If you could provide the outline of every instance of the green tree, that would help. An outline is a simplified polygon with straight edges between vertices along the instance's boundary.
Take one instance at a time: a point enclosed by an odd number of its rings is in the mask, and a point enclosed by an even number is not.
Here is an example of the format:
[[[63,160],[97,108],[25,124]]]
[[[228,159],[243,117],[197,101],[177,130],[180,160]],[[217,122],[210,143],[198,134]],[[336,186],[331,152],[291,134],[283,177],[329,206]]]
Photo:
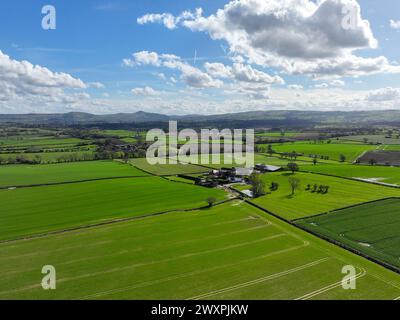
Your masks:
[[[265,195],[265,182],[261,179],[261,175],[256,173],[254,173],[250,176],[249,181],[249,182],[251,186],[251,190],[253,194],[254,197],[259,197],[263,195]]]
[[[297,163],[288,163],[287,167],[292,173],[293,174],[298,171],[299,171],[299,167]]]
[[[210,208],[213,207],[217,200],[215,199],[217,198],[212,197],[208,197],[206,200],[207,203]]]
[[[300,181],[299,179],[294,177],[290,177],[288,180],[289,182],[290,188],[291,186],[292,195],[294,195],[296,190],[299,189],[300,185]]]

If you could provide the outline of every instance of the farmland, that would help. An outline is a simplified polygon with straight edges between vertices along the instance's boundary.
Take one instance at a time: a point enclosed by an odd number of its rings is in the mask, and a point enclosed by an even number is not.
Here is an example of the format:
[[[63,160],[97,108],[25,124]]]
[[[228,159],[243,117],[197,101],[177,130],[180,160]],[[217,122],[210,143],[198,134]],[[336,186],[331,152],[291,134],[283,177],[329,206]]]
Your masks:
[[[130,164],[135,167],[146,172],[156,175],[168,175],[189,174],[206,172],[210,169],[200,166],[191,164],[182,163],[178,163],[171,159],[169,160],[173,163],[168,164],[150,165],[146,159],[134,159],[130,160]]]
[[[258,205],[277,214],[286,219],[291,220],[305,217],[342,208],[347,206],[394,196],[400,196],[400,190],[361,182],[326,176],[304,173],[296,173],[294,176],[300,180],[300,187],[292,197],[290,187],[288,180],[292,175],[288,173],[274,173],[272,174],[266,174],[262,177],[268,186],[273,182],[279,183],[279,189],[269,194],[253,200]],[[320,185],[328,185],[330,188],[328,194],[322,194],[306,190],[308,184],[312,186],[315,184]]]
[[[313,231],[345,244],[357,250],[400,269],[400,263],[399,259],[400,255],[400,236],[398,232],[400,229],[400,220],[399,216],[400,204],[400,199],[390,199],[341,210],[324,215],[313,217],[298,221],[297,223]]]
[[[340,155],[344,155],[347,162],[352,162],[365,151],[372,150],[376,148],[376,146],[367,145],[359,144],[337,143],[332,142],[330,143],[301,142],[295,143],[273,144],[273,150],[280,153],[284,152],[289,153],[294,151],[308,157],[312,155],[323,156],[329,157],[330,160],[340,161]]]
[[[130,167],[114,161],[91,161],[89,162],[78,162],[54,165],[16,165],[0,166],[0,187],[4,187],[58,183],[97,179],[120,177],[147,176],[148,174],[133,167]]]
[[[0,217],[0,240],[10,239],[18,237],[85,225],[98,223],[114,219],[139,216],[173,210],[180,210],[200,207],[206,205],[205,201],[210,195],[222,200],[227,197],[222,191],[198,187],[175,182],[170,182],[164,179],[156,177],[136,178],[118,179],[51,186],[18,189],[14,190],[0,190],[0,201],[2,205],[2,213]]]
[[[72,232],[32,240],[0,245],[0,259],[7,257],[7,263],[0,264],[0,298],[24,299],[229,299],[394,299],[400,295],[400,282],[397,275],[370,262],[307,234],[243,203],[231,202],[211,209],[188,212],[180,212],[88,229],[84,232]],[[57,290],[51,291],[41,290],[39,269],[50,261],[58,270]],[[342,267],[348,264],[355,265],[358,276],[358,290],[343,290],[341,286]]]
[[[378,135],[358,135],[342,137],[339,139],[344,140],[351,141],[366,142],[376,144],[381,144],[385,145],[386,144],[390,145],[393,144],[400,144],[400,139],[396,136],[389,136],[382,134]]]
[[[151,165],[147,160],[130,151],[141,143],[143,132],[132,130],[97,130],[91,140],[70,137],[58,138],[45,131],[3,139],[8,141],[0,158],[21,157],[41,160],[36,164],[0,165],[0,199],[2,206],[0,217],[0,263],[0,295],[0,299],[312,299],[393,299],[400,296],[400,277],[393,272],[300,229],[296,225],[309,228],[308,218],[313,219],[315,215],[370,201],[400,196],[400,190],[342,178],[374,179],[386,183],[400,183],[399,168],[353,165],[348,162],[363,152],[377,147],[348,141],[325,143],[298,142],[271,145],[276,152],[297,151],[305,154],[292,159],[284,154],[254,153],[254,162],[283,167],[283,172],[261,174],[269,194],[253,199],[246,199],[224,186],[209,188],[197,186],[194,181],[177,176],[182,174],[200,177],[214,169],[242,166],[218,156],[219,164],[176,163],[171,159],[167,165]],[[363,250],[364,254],[388,262],[388,254],[397,255],[397,224],[381,233],[385,220],[395,221],[395,215],[380,214],[371,209],[378,218],[365,214],[365,225],[372,237],[371,221],[380,221],[377,226],[375,250]],[[42,265],[54,265],[57,270],[57,291],[44,291],[40,285]],[[342,290],[341,283],[343,265],[354,265],[357,271],[357,291]],[[291,176],[298,178],[301,185],[292,196],[288,180]],[[323,193],[306,190],[308,185],[328,185],[329,192]],[[105,156],[107,160],[85,161],[73,154]],[[302,171],[293,175],[286,170],[288,162],[296,162]],[[309,152],[316,152],[331,159],[319,159],[315,166]],[[269,187],[273,181],[279,185],[278,191],[270,191]],[[392,243],[384,242],[385,235],[394,236]],[[335,233],[329,234],[321,229],[321,234],[335,239]],[[346,155],[346,163],[338,162],[340,154]],[[235,185],[238,190],[248,189],[249,185]],[[374,244],[372,238],[363,238],[363,243]],[[350,213],[351,219],[358,223],[358,215]],[[256,208],[253,204],[265,209],[273,215]],[[342,225],[338,222],[339,235],[343,231]],[[349,239],[346,245],[356,248]],[[39,148],[41,153],[27,152]],[[293,225],[276,218],[288,219]],[[61,162],[52,165],[45,162]]]
[[[305,165],[301,164],[300,166],[301,170],[306,171],[317,173],[326,174],[344,177],[349,178],[360,179],[364,179],[381,183],[393,184],[400,185],[400,168],[396,167],[379,166],[361,165],[339,164],[331,165],[333,164],[313,165]]]

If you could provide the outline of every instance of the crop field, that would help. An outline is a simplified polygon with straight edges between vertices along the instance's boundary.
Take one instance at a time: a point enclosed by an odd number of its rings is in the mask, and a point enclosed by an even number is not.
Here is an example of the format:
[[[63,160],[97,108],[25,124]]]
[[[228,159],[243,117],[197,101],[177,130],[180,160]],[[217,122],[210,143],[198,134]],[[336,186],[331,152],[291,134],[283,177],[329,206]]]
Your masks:
[[[279,152],[293,152],[302,153],[304,156],[308,157],[312,155],[324,156],[328,156],[330,160],[340,161],[340,155],[344,155],[347,162],[352,162],[365,151],[372,150],[376,148],[376,146],[367,145],[359,144],[330,143],[303,143],[293,143],[275,144],[272,146],[274,151]]]
[[[152,165],[148,163],[147,159],[143,158],[138,159],[134,159],[130,160],[130,164],[135,167],[139,169],[150,173],[154,175],[164,176],[168,175],[189,174],[198,173],[202,173],[210,170],[201,166],[190,164],[182,163],[178,163],[170,158],[171,163],[167,164],[162,164]]]
[[[316,165],[306,165],[300,164],[300,170],[317,173],[334,175],[349,178],[362,179],[373,182],[391,184],[400,185],[400,168],[398,167],[377,166],[363,165],[337,164],[335,165],[330,164]]]
[[[118,177],[148,176],[148,174],[133,167],[114,161],[91,161],[87,162],[80,162],[60,164],[42,165],[14,165],[0,166],[0,187],[12,187],[28,185],[35,185],[67,182]]]
[[[279,215],[284,218],[290,220],[301,218],[342,208],[347,206],[390,197],[400,196],[400,190],[393,188],[369,184],[363,182],[353,181],[345,179],[319,175],[304,173],[296,173],[294,176],[300,180],[300,187],[292,197],[288,179],[293,176],[290,173],[275,173],[271,174],[264,174],[262,177],[268,187],[273,182],[279,183],[279,189],[271,193],[251,201],[272,212]],[[314,185],[326,185],[330,187],[328,194],[323,194],[306,190],[307,184]]]
[[[227,299],[394,299],[400,296],[400,280],[399,276],[368,261],[307,234],[243,203],[232,202],[209,209],[189,212],[174,213],[121,223],[87,229],[83,232],[72,232],[0,245],[0,272],[0,299]],[[57,268],[57,290],[44,291],[41,287],[41,267],[50,263]],[[355,265],[357,272],[357,290],[343,290],[341,286],[343,265]]]
[[[309,218],[297,221],[297,223],[313,231],[345,244],[367,255],[375,258],[396,267],[400,270],[400,219],[399,215],[400,209],[400,199],[390,199],[341,210],[328,214]]]
[[[372,151],[368,152],[361,156],[358,160],[361,163],[366,164],[371,163],[369,162],[374,160],[375,164],[385,165],[391,165],[400,166],[400,151],[386,151],[380,150],[378,151]]]
[[[400,144],[400,138],[397,138],[397,136],[393,136],[391,137],[384,135],[356,135],[352,136],[341,137],[340,140],[356,141],[372,143],[377,144],[381,144],[385,145],[386,144]]]
[[[0,153],[0,159],[15,159],[19,157],[23,157],[26,159],[34,160],[36,157],[40,157],[42,163],[56,163],[60,157],[65,157],[74,156],[76,155],[82,157],[86,155],[89,157],[94,155],[94,151],[88,150],[90,151],[86,151],[58,152],[45,152],[29,153],[31,152],[25,153],[26,152],[20,153]]]
[[[19,147],[26,146],[35,146],[56,145],[74,145],[80,143],[86,142],[90,142],[90,141],[73,138],[64,138],[46,137],[48,138],[42,137],[34,137],[30,138],[26,138],[8,139],[0,139],[0,147],[19,146]]]
[[[212,196],[222,201],[227,195],[221,190],[204,188],[176,182],[172,182],[157,177],[139,178],[141,177],[98,181],[10,190],[0,190],[0,201],[2,209],[0,215],[0,240],[11,239],[27,235],[43,233],[51,231],[104,222],[108,220],[130,217],[134,217],[173,210],[181,210],[205,206],[207,197]]]

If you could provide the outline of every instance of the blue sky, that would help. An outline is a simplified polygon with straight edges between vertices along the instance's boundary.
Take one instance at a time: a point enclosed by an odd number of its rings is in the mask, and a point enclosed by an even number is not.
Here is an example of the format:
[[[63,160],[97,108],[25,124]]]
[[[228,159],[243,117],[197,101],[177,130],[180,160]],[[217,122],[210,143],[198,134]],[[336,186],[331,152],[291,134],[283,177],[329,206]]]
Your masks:
[[[132,112],[140,110],[165,113],[218,113],[251,110],[288,109],[316,110],[391,109],[398,107],[400,100],[400,45],[400,2],[393,0],[359,0],[323,0],[319,1],[303,0],[241,0],[234,4],[223,0],[174,1],[157,0],[147,1],[101,1],[97,0],[77,1],[3,0],[0,5],[0,47],[3,57],[0,69],[6,76],[0,76],[0,113],[81,111],[97,113]],[[370,24],[360,23],[355,30],[341,33],[337,22],[332,17],[342,7],[353,2],[362,9],[360,17]],[[56,9],[57,30],[42,30],[42,6],[52,4]],[[293,19],[284,24],[272,16],[280,10]],[[167,24],[164,17],[172,18],[173,26]],[[307,17],[319,10],[315,20]],[[191,11],[191,16],[182,17],[184,11]],[[28,61],[32,68],[21,65],[23,61]],[[214,17],[218,9],[223,10],[221,16]],[[157,62],[146,59],[157,55]],[[49,71],[36,70],[36,65]],[[201,15],[196,13],[197,7],[202,9]],[[164,56],[171,53],[174,58]]]

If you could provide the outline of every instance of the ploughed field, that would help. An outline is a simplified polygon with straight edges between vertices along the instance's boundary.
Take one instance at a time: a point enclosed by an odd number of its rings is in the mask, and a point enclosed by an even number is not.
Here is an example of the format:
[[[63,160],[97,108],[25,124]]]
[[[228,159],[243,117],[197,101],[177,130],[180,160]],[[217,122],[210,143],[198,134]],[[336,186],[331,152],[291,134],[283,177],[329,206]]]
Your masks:
[[[297,221],[298,224],[317,233],[344,244],[374,258],[389,264],[400,270],[400,199],[389,199],[341,210],[324,215],[312,217]]]
[[[0,299],[394,299],[400,296],[400,279],[398,275],[278,220],[244,203],[233,201],[208,209],[189,212],[179,212],[92,228],[77,232],[70,232],[27,241],[20,241],[0,245]],[[52,264],[57,269],[57,290],[47,292],[41,288],[42,266]],[[357,275],[357,290],[344,290],[341,285],[343,266],[351,264],[355,267]]]

